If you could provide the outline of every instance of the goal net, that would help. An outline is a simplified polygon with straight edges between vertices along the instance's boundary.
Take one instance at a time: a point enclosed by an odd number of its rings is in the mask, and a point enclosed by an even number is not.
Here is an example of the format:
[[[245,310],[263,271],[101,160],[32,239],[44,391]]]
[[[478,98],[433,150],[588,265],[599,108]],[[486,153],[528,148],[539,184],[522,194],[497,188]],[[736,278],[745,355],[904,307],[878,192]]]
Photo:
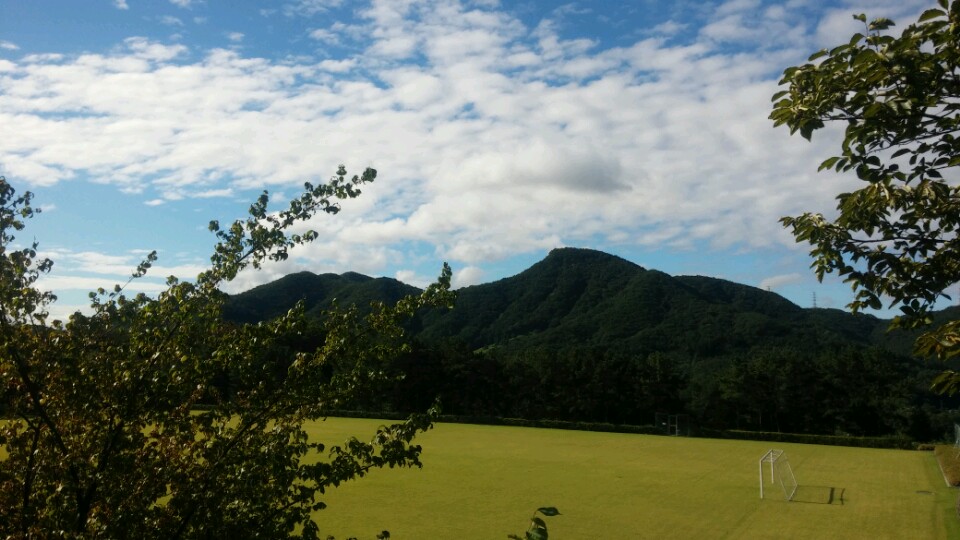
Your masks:
[[[785,500],[791,501],[796,493],[798,485],[791,466],[787,457],[783,450],[772,449],[767,451],[759,461],[760,498],[764,499],[764,490],[765,484],[778,485],[781,489],[784,495]],[[764,464],[768,464],[769,474],[765,474],[764,468]]]

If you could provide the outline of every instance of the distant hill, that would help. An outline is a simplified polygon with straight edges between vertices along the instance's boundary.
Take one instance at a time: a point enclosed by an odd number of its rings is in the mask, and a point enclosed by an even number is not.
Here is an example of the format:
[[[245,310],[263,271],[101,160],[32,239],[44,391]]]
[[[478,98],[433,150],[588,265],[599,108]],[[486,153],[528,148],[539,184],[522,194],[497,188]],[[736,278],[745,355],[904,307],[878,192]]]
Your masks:
[[[854,315],[838,310],[801,308],[775,293],[721,279],[698,276],[671,276],[660,271],[646,269],[616,256],[590,249],[562,248],[551,251],[546,258],[517,275],[490,283],[460,289],[455,309],[425,313],[417,326],[421,340],[458,340],[474,349],[493,348],[514,351],[530,348],[598,347],[643,353],[660,351],[690,354],[701,357],[718,356],[762,346],[785,346],[806,350],[848,344],[908,347],[883,332],[889,322],[869,315]],[[342,306],[353,304],[363,307],[376,300],[391,302],[420,290],[390,278],[373,278],[354,273],[317,275],[302,271],[229,298],[225,315],[236,321],[253,322],[278,316],[302,299],[313,314],[331,305],[334,299]]]
[[[419,293],[420,289],[389,278],[375,278],[351,272],[340,275],[328,273],[319,275],[308,272],[299,272],[230,297],[224,309],[224,316],[232,321],[252,323],[274,318],[284,313],[300,301],[304,302],[307,313],[315,315],[331,306],[334,302],[343,307],[353,305],[364,307],[374,301],[395,302],[406,295]]]

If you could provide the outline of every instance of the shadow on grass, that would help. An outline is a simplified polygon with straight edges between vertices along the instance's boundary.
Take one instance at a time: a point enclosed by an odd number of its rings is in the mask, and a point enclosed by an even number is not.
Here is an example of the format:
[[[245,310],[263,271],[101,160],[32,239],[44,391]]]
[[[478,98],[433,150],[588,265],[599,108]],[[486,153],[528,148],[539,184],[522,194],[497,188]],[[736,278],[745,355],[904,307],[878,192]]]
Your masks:
[[[843,505],[845,488],[821,486],[798,485],[796,492],[790,502],[796,502],[816,504],[839,505]]]

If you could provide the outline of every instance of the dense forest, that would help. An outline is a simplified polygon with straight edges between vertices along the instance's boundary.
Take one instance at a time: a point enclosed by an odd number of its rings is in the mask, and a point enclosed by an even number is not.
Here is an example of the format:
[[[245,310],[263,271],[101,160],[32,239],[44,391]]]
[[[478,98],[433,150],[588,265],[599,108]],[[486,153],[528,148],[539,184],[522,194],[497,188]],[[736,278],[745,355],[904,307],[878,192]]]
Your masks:
[[[697,276],[671,276],[598,251],[568,248],[554,250],[543,260],[518,275],[491,283],[459,289],[455,308],[426,312],[407,328],[415,339],[412,350],[380,367],[399,380],[349,407],[378,411],[407,412],[426,409],[438,396],[446,414],[650,425],[656,413],[688,414],[694,425],[706,428],[870,436],[900,434],[922,441],[940,439],[952,432],[958,400],[935,395],[927,388],[941,367],[910,357],[912,335],[886,332],[889,321],[830,309],[803,309],[771,292],[723,280]],[[304,271],[231,297],[225,311],[227,319],[245,322],[268,320],[302,300],[308,313],[318,314],[333,304],[363,308],[373,301],[394,301],[418,289],[387,278],[371,278],[354,273],[315,275]],[[305,331],[301,341],[286,346],[305,350],[322,340],[320,327]],[[284,372],[282,350],[270,354],[277,378]]]

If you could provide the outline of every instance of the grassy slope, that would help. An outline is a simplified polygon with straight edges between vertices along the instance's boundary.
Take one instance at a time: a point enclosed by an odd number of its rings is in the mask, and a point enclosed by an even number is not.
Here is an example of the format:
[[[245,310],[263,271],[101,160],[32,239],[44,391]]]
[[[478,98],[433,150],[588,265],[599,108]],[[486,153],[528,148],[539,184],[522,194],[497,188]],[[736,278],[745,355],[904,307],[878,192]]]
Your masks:
[[[322,513],[323,532],[343,539],[353,534],[365,539],[386,528],[397,539],[455,538],[466,539],[504,538],[508,533],[522,533],[534,507],[557,506],[564,515],[547,519],[552,538],[929,538],[960,537],[960,524],[953,512],[956,492],[946,487],[932,453],[773,443],[787,451],[801,487],[798,497],[808,502],[787,503],[773,499],[759,501],[757,461],[772,443],[577,432],[539,429],[442,424],[422,438],[425,466],[422,470],[378,471],[359,482],[339,487],[327,496],[329,508]],[[316,427],[316,438],[335,444],[352,432],[365,438],[378,424],[372,421],[334,419]],[[834,504],[824,504],[831,487],[836,488]],[[772,485],[767,493],[778,495]]]

